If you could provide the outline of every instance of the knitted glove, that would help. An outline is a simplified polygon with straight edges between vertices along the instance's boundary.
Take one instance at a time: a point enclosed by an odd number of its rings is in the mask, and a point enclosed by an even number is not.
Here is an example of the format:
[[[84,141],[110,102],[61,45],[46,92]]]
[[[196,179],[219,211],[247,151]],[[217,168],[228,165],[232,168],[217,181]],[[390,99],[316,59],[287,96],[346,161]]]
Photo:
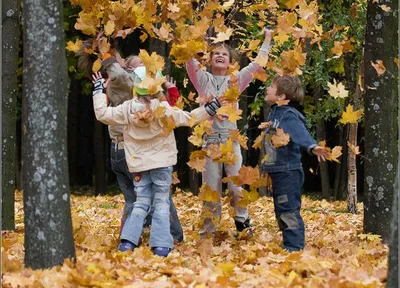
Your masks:
[[[221,106],[217,98],[215,98],[210,102],[205,104],[205,109],[207,113],[211,116],[213,116],[215,115],[217,111]]]
[[[93,95],[95,95],[99,93],[105,93],[106,91],[104,86],[105,80],[104,78],[100,78],[98,79],[93,83],[94,85],[93,91]]]

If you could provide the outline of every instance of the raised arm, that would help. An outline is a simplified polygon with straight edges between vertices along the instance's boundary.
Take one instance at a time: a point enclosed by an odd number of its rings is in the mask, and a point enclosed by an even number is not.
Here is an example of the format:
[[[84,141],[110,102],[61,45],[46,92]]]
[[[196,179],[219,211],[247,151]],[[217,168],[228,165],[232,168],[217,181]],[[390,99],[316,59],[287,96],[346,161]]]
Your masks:
[[[204,95],[206,91],[205,91],[209,78],[207,74],[204,70],[200,68],[200,64],[196,59],[192,58],[186,62],[186,68],[189,78],[199,95]]]
[[[95,115],[97,120],[105,124],[110,125],[125,125],[129,122],[129,118],[134,116],[130,114],[131,108],[131,101],[127,101],[120,105],[116,107],[107,107],[107,97],[105,93],[105,88],[107,84],[99,71],[92,76],[93,80],[94,87],[93,94],[93,103]]]
[[[259,71],[259,70],[263,68],[255,61],[254,61],[245,67],[239,72],[238,77],[238,87],[240,92],[242,92],[247,88],[249,84],[253,79],[253,73],[255,73]],[[271,48],[272,30],[265,30],[265,36],[264,41],[260,49],[256,58],[256,59],[262,57],[268,57],[269,52]]]

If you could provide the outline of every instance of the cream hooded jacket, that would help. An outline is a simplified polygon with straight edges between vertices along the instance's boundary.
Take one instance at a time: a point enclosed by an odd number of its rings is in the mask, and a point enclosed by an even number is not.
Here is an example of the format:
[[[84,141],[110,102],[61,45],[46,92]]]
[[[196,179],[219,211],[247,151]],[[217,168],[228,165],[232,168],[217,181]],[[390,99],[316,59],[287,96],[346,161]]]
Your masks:
[[[124,125],[123,133],[124,139],[124,146],[128,168],[131,173],[145,171],[153,169],[172,166],[176,164],[177,160],[177,152],[176,143],[173,131],[166,136],[163,135],[163,125],[159,119],[154,119],[148,123],[137,119],[135,116],[136,111],[140,111],[141,104],[136,97],[116,107],[107,107],[106,96],[104,93],[99,93],[93,96],[94,109],[97,120],[108,125]],[[165,115],[173,117],[176,127],[183,126],[189,126],[189,122],[193,116],[197,122],[210,118],[209,114],[206,112],[204,107],[199,107],[191,112],[187,112],[177,108],[173,108],[165,101],[160,102],[157,98],[150,101],[150,108],[153,112],[159,106],[165,107]]]

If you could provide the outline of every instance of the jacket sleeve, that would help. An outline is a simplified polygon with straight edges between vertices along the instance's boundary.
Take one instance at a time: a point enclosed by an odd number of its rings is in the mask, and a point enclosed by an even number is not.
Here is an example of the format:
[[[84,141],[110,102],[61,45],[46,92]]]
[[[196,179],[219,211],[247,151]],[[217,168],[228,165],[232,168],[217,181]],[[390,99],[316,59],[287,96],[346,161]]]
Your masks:
[[[317,144],[310,134],[305,125],[303,121],[299,119],[297,115],[289,111],[284,113],[280,122],[280,126],[284,131],[290,135],[290,140],[295,143],[304,149],[310,154],[312,154],[311,151]]]
[[[97,120],[105,124],[110,125],[124,125],[128,124],[130,118],[133,117],[133,114],[130,114],[131,106],[131,101],[126,101],[122,104],[115,107],[107,107],[106,98],[106,94],[102,93],[99,93],[93,96],[93,103],[95,115]]]
[[[166,103],[167,104],[160,104],[166,106],[166,109],[165,114],[168,116],[172,116],[175,122],[176,127],[185,126],[190,126],[192,117],[194,117],[195,123],[208,119],[210,116],[206,111],[204,107],[204,106],[197,108],[190,112],[182,110],[183,109],[175,108],[170,106]]]
[[[177,88],[178,87],[171,87],[167,89],[168,95],[167,100],[170,106],[174,106],[179,98],[180,96],[180,94]]]
[[[186,62],[186,68],[189,78],[199,95],[200,96],[205,95],[206,91],[206,87],[209,80],[207,74],[204,70],[199,67],[199,63],[196,59],[192,58]]]
[[[241,70],[238,74],[238,88],[241,94],[248,86],[253,79],[253,73],[255,73],[261,70],[262,68],[259,64],[253,61],[247,66],[242,69]],[[271,46],[264,42],[263,43],[256,58],[257,60],[257,57],[263,57],[268,56]]]
[[[102,61],[102,65],[105,69],[106,70],[110,80],[113,85],[120,86],[125,86],[129,89],[131,89],[134,85],[134,79],[131,74],[124,70],[119,64],[116,60],[114,56],[112,56]]]

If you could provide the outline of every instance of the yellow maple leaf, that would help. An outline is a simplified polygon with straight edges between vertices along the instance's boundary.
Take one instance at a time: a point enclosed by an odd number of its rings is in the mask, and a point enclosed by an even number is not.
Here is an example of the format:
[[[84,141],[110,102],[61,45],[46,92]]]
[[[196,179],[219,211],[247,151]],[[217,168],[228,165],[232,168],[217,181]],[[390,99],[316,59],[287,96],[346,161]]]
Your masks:
[[[154,110],[153,114],[154,113],[155,118],[160,118],[164,116],[165,115],[166,107],[164,106],[159,106]]]
[[[237,129],[234,130],[230,130],[229,132],[231,140],[234,141],[238,142],[241,146],[242,147],[247,150],[248,149],[247,145],[248,137],[245,136],[239,133],[241,132]]]
[[[348,95],[349,91],[345,89],[344,85],[341,83],[339,83],[337,84],[335,79],[333,79],[333,83],[332,85],[329,81],[328,84],[329,89],[328,93],[333,97],[336,99],[339,98],[344,98],[348,97]]]
[[[164,77],[154,78],[156,77],[146,75],[145,79],[141,82],[138,85],[139,88],[147,89],[149,94],[155,94],[158,92],[164,90],[162,89],[162,85],[166,80],[166,78]]]
[[[173,36],[171,33],[171,29],[170,25],[166,23],[162,23],[162,26],[158,29],[154,27],[152,28],[154,32],[158,37],[159,39],[168,43],[173,40]]]
[[[280,146],[285,146],[290,142],[290,138],[289,134],[284,132],[283,129],[279,128],[276,129],[276,134],[272,135],[271,136],[271,141],[275,148],[282,147]]]
[[[342,147],[340,146],[336,146],[331,150],[330,154],[331,153],[329,157],[325,159],[331,161],[336,161],[334,162],[340,163],[340,162],[337,158],[341,156],[342,154]]]
[[[197,53],[201,52],[205,52],[207,49],[205,41],[189,40],[179,44],[173,42],[172,47],[170,52],[170,56],[174,56],[175,60],[174,61],[176,65],[187,63],[185,62],[197,55]]]
[[[255,73],[252,73],[253,78],[254,78],[260,81],[264,82],[268,80],[269,76],[264,69],[261,70]]]
[[[335,57],[340,57],[343,53],[343,46],[342,42],[336,41],[334,43],[334,47],[330,49],[332,53],[333,53],[337,56]]]
[[[373,66],[376,71],[378,75],[378,76],[382,76],[385,73],[386,69],[384,65],[383,66],[383,61],[381,60],[377,60],[376,63],[373,63],[371,60],[371,65]]]
[[[258,127],[258,129],[265,129],[271,126],[272,122],[270,121],[266,122],[261,122]]]
[[[203,200],[201,201],[212,202],[219,202],[220,198],[220,194],[218,191],[212,190],[212,189],[207,183],[203,183],[203,184],[200,188],[199,199]]]
[[[253,146],[252,144],[252,148],[256,149],[257,148],[261,148],[262,144],[263,140],[264,142],[265,131],[263,131],[255,140]]]
[[[98,49],[102,55],[107,54],[105,53],[109,52],[111,46],[110,45],[108,42],[107,38],[103,38],[103,39],[99,44]]]
[[[148,37],[148,34],[146,33],[142,33],[140,37],[139,37],[142,43],[145,42]]]
[[[228,276],[233,274],[233,270],[236,266],[236,265],[230,262],[225,262],[227,263],[218,263],[218,266],[221,270],[224,275]]]
[[[273,38],[275,42],[279,45],[281,45],[287,41],[289,41],[289,34],[288,34],[284,32],[279,32],[281,33],[276,34]]]
[[[391,8],[389,6],[385,5],[378,5],[383,11],[387,12],[391,12]]]
[[[199,172],[201,172],[205,171],[206,157],[207,154],[206,151],[200,150],[196,150],[198,151],[194,151],[191,153],[189,161],[188,160],[187,165],[193,169],[194,169]]]
[[[99,24],[100,23],[97,17],[97,16],[92,13],[85,13],[84,11],[80,11],[77,21],[74,26],[75,29],[78,30],[82,31],[83,34],[94,36],[98,33],[96,28]]]
[[[166,136],[167,136],[175,129],[176,125],[175,121],[173,117],[174,116],[168,115],[170,116],[165,116],[161,118],[160,117],[160,121],[163,125],[163,135]]]
[[[307,53],[302,53],[302,49],[301,46],[299,46],[291,50],[281,52],[281,59],[282,57],[281,64],[282,68],[289,74],[299,75],[303,72],[298,68],[302,66],[305,64],[306,58]]]
[[[240,115],[242,114],[242,110],[238,109],[237,110],[236,104],[232,104],[234,105],[227,105],[223,106],[217,110],[217,115],[219,115],[223,117],[225,117],[227,116],[229,121],[233,123],[242,118]]]
[[[237,102],[238,98],[240,95],[240,93],[237,85],[233,85],[227,89],[224,93],[224,95],[225,99],[229,102]]]
[[[168,3],[168,11],[170,11],[172,13],[178,13],[180,10],[179,6],[177,5],[178,4]]]
[[[278,16],[277,23],[277,27],[279,32],[283,32],[288,33],[292,32],[292,28],[296,22],[297,20],[297,16],[295,13],[291,12],[285,12],[279,15]]]
[[[92,72],[96,72],[99,71],[102,65],[102,61],[99,57],[93,64],[92,68]]]
[[[115,25],[114,21],[111,20],[110,19],[104,27],[104,33],[106,36],[110,36],[114,31],[115,29]]]
[[[227,183],[225,182],[232,181],[235,185],[239,186],[246,185],[244,184],[251,185],[258,180],[257,179],[260,177],[260,172],[258,167],[244,166],[243,166],[238,170],[238,175],[226,177],[222,179],[222,182]]]
[[[353,107],[350,103],[346,108],[346,111],[343,111],[341,118],[339,121],[339,122],[343,124],[352,123],[357,123],[358,121],[361,117],[363,113],[363,109],[353,111]]]
[[[217,43],[222,42],[229,40],[229,39],[234,31],[232,28],[227,28],[225,32],[219,32],[217,33],[217,37],[209,37],[211,38],[213,43]]]
[[[348,146],[353,153],[353,154],[358,155],[360,154],[359,147],[360,146],[356,146],[352,144],[348,141],[347,142]]]
[[[165,65],[165,61],[163,57],[154,52],[152,52],[150,56],[147,51],[142,49],[141,48],[138,56],[139,56],[143,63],[146,68],[146,75],[152,76],[156,75],[158,71],[162,71],[163,70]]]
[[[76,53],[79,49],[82,44],[82,40],[76,40],[76,42],[68,41],[67,44],[66,49],[69,51]]]
[[[396,56],[394,59],[395,64],[396,62],[397,67],[399,67],[400,69],[400,63],[398,58]]]

